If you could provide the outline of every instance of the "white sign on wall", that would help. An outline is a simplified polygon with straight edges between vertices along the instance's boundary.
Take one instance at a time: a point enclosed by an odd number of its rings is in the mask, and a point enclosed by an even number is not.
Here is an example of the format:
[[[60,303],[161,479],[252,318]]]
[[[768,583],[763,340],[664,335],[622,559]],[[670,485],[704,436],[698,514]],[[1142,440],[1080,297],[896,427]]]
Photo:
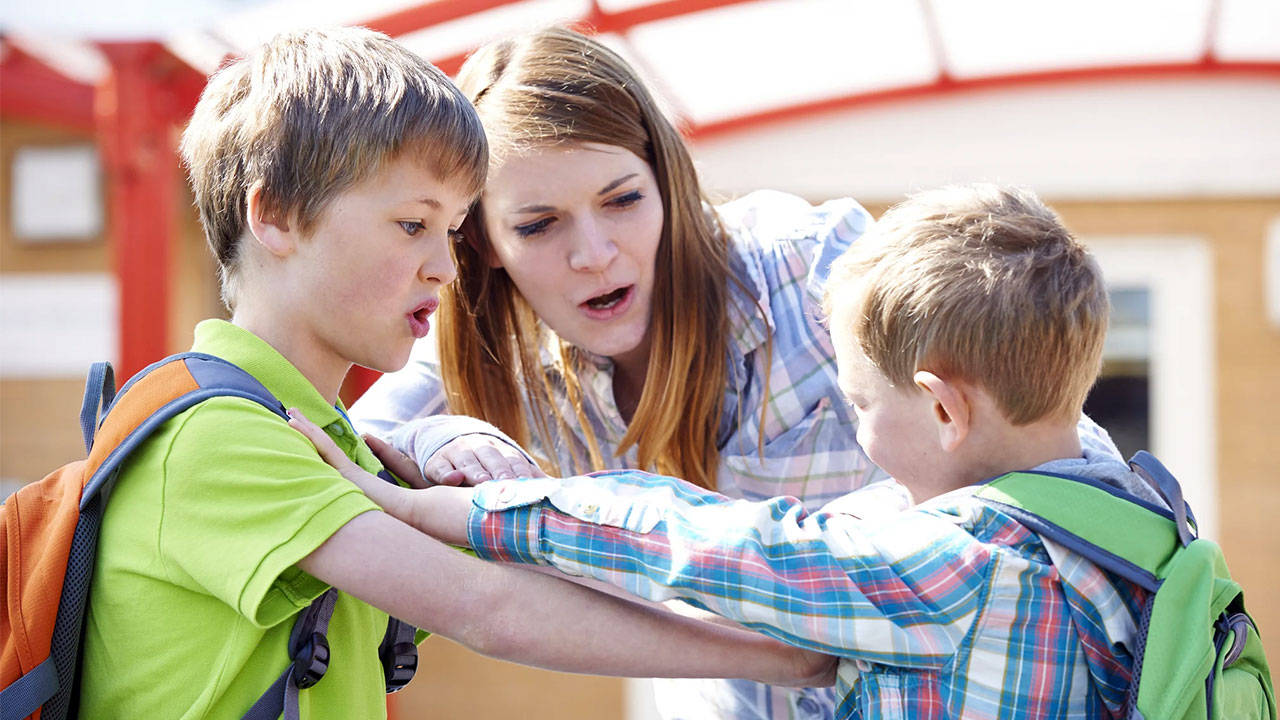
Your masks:
[[[57,146],[29,146],[15,151],[12,167],[12,185],[13,231],[18,240],[32,242],[91,241],[100,237],[103,226],[103,217],[100,162],[97,150],[92,144]]]
[[[0,277],[0,376],[6,379],[27,378],[83,377],[93,362],[104,360],[115,361],[118,347],[118,295],[114,276],[104,273],[2,273]]]

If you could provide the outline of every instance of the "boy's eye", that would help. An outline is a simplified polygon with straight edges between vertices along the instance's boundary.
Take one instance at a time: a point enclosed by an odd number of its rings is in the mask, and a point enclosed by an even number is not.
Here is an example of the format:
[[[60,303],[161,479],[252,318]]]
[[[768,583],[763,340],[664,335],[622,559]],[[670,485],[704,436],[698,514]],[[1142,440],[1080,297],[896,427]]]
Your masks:
[[[405,233],[411,237],[415,236],[425,229],[425,225],[419,221],[414,221],[402,220],[397,222]]]
[[[544,232],[556,218],[552,217],[545,217],[535,221],[514,227],[515,232],[521,237],[527,237]]]
[[[608,204],[614,207],[621,208],[629,207],[641,200],[645,196],[638,190],[636,190],[610,200]]]

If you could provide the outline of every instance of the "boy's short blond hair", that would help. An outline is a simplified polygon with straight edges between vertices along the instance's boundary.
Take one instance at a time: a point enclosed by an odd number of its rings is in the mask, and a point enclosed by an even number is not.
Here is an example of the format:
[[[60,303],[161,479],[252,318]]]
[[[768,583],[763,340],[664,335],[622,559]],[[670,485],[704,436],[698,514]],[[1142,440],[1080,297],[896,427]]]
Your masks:
[[[375,173],[384,161],[410,152],[442,181],[459,182],[474,196],[482,189],[489,155],[483,129],[473,107],[441,71],[386,36],[363,28],[333,28],[280,34],[249,55],[230,64],[210,78],[183,136],[181,149],[208,242],[219,263],[224,303],[232,308],[242,239],[247,228],[246,197],[251,188],[261,183],[264,213],[297,225],[304,234],[311,232],[330,200]]]
[[[887,211],[868,235],[858,240],[833,266],[824,303],[829,316],[834,306],[853,302],[853,336],[873,364],[894,384],[911,388],[916,370],[928,370],[944,378],[976,383],[993,395],[1009,421],[1020,426],[1043,418],[1076,419],[1099,371],[1110,306],[1101,270],[1083,245],[1063,226],[1057,215],[1028,190],[990,185],[951,187],[920,193]]]

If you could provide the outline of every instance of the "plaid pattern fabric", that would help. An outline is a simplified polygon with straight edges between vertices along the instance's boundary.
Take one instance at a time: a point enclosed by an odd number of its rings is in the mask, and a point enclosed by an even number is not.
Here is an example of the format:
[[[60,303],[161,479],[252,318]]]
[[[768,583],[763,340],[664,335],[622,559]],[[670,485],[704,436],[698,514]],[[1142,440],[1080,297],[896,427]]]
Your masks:
[[[1011,518],[972,498],[972,488],[950,493],[909,510],[864,520],[832,511],[809,512],[793,497],[759,502],[736,501],[674,479],[632,471],[567,478],[488,483],[478,487],[468,533],[478,555],[487,559],[548,564],[570,574],[594,577],[651,600],[683,599],[789,643],[840,656],[838,718],[1118,718],[1132,663],[1122,645],[1132,639],[1141,590],[1111,579],[1091,564],[1041,539]]]

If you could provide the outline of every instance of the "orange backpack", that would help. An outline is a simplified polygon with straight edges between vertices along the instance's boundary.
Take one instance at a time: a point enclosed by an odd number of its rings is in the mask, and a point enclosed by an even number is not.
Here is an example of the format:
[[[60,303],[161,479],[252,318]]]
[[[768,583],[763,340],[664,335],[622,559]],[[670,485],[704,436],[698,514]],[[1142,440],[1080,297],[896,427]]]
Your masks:
[[[165,422],[194,405],[216,396],[236,396],[256,401],[287,420],[286,408],[251,375],[223,359],[199,353],[183,353],[155,363],[131,379],[116,397],[113,371],[108,363],[96,363],[90,371],[80,417],[88,458],[67,464],[10,496],[0,507],[0,576],[4,580],[0,620],[0,720],[58,720],[75,715],[76,681],[84,619],[96,556],[98,532],[107,500],[126,458]],[[317,683],[327,666],[328,648],[324,633],[337,591],[330,589],[299,615],[290,644],[291,665],[250,710],[248,717],[278,717],[284,704],[296,706],[297,690]],[[402,688],[412,676],[417,663],[412,627],[392,618],[381,648],[389,693]]]

